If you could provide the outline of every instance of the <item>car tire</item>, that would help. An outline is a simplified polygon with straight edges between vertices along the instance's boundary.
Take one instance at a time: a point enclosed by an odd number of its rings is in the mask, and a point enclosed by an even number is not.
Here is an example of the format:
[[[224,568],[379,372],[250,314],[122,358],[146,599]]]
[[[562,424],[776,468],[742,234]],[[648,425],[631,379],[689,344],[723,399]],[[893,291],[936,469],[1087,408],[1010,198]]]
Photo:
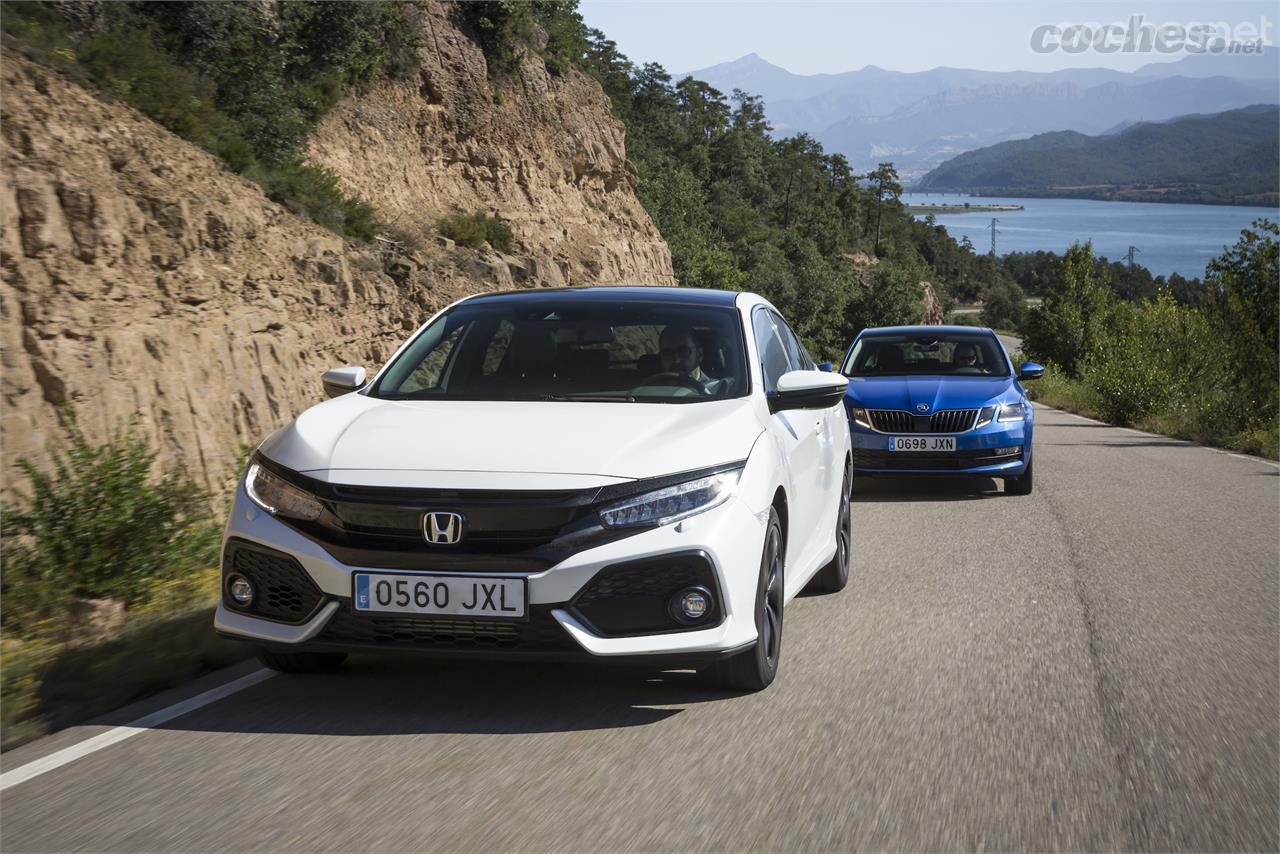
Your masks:
[[[783,622],[784,576],[785,550],[781,526],[776,510],[771,508],[762,554],[754,613],[758,636],[756,643],[749,649],[711,666],[706,674],[711,682],[720,687],[742,692],[756,692],[768,687],[776,676],[780,660]]]
[[[1029,461],[1025,470],[1022,475],[1005,479],[1005,492],[1012,495],[1021,495],[1023,496],[1031,494],[1033,490],[1033,469],[1032,462]]]
[[[837,550],[832,560],[815,574],[808,586],[810,592],[830,594],[839,592],[845,588],[848,582],[850,572],[849,567],[851,540],[851,510],[850,506],[852,473],[850,468],[846,467],[841,490],[840,503],[837,512],[837,524],[836,528]]]
[[[282,673],[311,674],[331,672],[340,667],[347,657],[347,653],[299,652],[282,652],[260,646],[257,650],[258,661],[265,667]]]

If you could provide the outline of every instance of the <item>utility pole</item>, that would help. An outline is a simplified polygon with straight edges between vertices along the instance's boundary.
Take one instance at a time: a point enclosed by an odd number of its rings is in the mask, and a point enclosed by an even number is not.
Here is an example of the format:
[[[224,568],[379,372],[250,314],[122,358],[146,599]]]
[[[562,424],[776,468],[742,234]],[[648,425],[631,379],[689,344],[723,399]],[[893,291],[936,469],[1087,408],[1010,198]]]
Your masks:
[[[1127,260],[1129,273],[1132,273],[1135,261],[1135,254],[1138,254],[1142,251],[1135,246],[1131,245],[1128,247]]]
[[[998,219],[992,218],[990,223],[991,237],[991,245],[990,254],[994,257],[996,254],[996,236],[998,232],[996,225],[998,223]]]

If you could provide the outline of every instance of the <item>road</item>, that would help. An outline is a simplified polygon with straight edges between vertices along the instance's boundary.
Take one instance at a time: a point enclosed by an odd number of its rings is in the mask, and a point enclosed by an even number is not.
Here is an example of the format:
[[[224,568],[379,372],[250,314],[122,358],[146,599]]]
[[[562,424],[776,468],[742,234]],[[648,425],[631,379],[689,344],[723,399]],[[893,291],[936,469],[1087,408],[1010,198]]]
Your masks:
[[[1001,496],[995,482],[868,481],[856,488],[854,578],[841,595],[799,598],[787,607],[782,672],[770,690],[738,697],[701,688],[688,674],[637,675],[590,669],[357,659],[332,677],[276,677],[3,790],[0,846],[6,851],[87,850],[693,850],[1008,849],[1277,850],[1280,846],[1280,479],[1276,465],[1041,410],[1037,414],[1037,487],[1032,497]],[[254,669],[247,665],[92,725],[61,733],[0,756],[6,773],[160,706]]]

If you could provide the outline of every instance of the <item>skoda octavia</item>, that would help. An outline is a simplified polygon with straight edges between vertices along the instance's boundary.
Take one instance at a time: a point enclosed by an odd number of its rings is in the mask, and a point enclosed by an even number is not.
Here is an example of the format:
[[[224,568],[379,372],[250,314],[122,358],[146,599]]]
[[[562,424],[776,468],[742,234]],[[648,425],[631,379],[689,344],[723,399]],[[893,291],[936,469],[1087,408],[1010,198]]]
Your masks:
[[[849,578],[851,445],[842,401],[848,381],[818,368],[778,312],[757,295],[673,288],[584,288],[478,295],[453,304],[419,329],[371,380],[359,367],[335,368],[323,377],[329,399],[262,442],[239,485],[223,543],[223,595],[214,620],[219,634],[256,644],[265,665],[282,671],[317,671],[337,666],[348,652],[405,650],[450,655],[615,659],[706,670],[717,682],[748,691],[766,687],[778,671],[784,606],[802,588],[839,591]]]
[[[1024,363],[1016,372],[1004,347],[993,330],[970,327],[908,326],[866,329],[855,340],[842,364],[842,373],[850,378],[846,399],[853,444],[853,466],[858,475],[968,475],[1004,479],[1006,492],[1025,495],[1033,490],[1033,409],[1020,380],[1038,379],[1045,369],[1034,363]]]

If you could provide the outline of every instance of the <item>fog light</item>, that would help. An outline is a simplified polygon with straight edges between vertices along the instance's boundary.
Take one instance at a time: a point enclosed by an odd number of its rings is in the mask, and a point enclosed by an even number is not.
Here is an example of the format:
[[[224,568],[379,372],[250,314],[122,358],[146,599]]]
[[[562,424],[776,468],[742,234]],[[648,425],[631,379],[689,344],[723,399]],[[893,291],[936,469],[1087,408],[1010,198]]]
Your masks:
[[[712,598],[710,592],[702,588],[687,588],[678,594],[675,601],[675,609],[680,617],[687,621],[698,621],[710,613],[712,606]]]
[[[254,598],[255,592],[252,583],[242,575],[232,575],[228,580],[228,591],[231,597],[236,604],[243,607],[250,605]]]
[[[995,454],[998,456],[1007,456],[1016,454],[1020,452],[1020,447],[1015,446],[996,449]]]

